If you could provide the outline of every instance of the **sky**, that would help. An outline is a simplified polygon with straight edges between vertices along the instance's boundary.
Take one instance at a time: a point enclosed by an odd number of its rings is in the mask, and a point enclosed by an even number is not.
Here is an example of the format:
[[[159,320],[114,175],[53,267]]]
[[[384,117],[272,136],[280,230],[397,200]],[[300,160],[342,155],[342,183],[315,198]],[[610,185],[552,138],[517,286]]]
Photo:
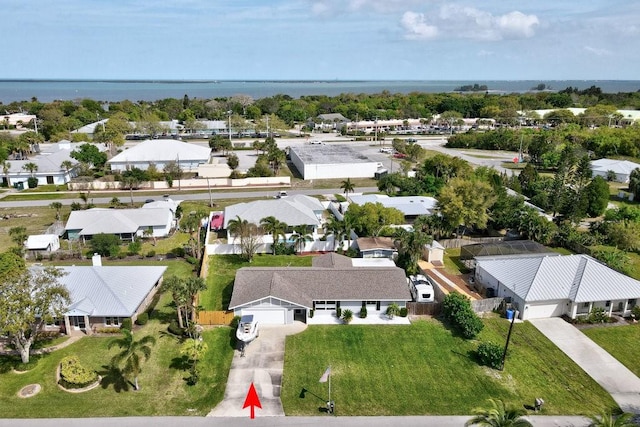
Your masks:
[[[580,79],[637,80],[640,75],[640,1],[634,0],[507,0],[462,1],[426,0],[1,0],[0,35],[4,48],[0,69],[0,79],[147,79],[262,80],[565,80]]]

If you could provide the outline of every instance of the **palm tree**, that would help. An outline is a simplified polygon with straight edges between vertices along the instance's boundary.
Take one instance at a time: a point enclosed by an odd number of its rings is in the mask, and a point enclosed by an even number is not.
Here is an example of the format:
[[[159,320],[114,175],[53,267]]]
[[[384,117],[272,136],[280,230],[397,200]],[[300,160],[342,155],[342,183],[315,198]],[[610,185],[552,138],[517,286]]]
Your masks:
[[[333,247],[334,252],[337,246],[341,247],[344,240],[345,234],[344,222],[338,220],[335,216],[331,216],[328,220],[325,226],[325,234],[329,236],[332,235],[334,238]]]
[[[511,409],[507,409],[503,401],[499,399],[489,399],[491,406],[489,409],[477,408],[473,410],[475,416],[465,423],[465,427],[475,425],[483,427],[532,427],[532,424],[527,420],[521,417],[525,414],[525,410]]]
[[[197,297],[198,293],[207,289],[207,285],[204,279],[200,277],[194,277],[192,276],[187,279],[184,286],[185,292],[188,297],[189,305],[188,309],[189,313],[188,313],[191,321],[194,322],[197,320]]]
[[[345,197],[348,197],[348,194],[354,192],[355,188],[354,184],[350,181],[350,178],[345,179],[347,180],[342,181],[341,186],[340,188],[344,190]]]
[[[419,272],[418,261],[421,259],[423,250],[425,245],[432,242],[433,240],[431,236],[417,229],[410,232],[404,229],[400,228],[397,232],[394,240],[394,244],[398,250],[398,263],[400,267],[405,269],[408,274],[415,274]]]
[[[343,226],[344,226],[343,230],[347,238],[348,244],[348,245],[347,249],[351,248],[351,234],[355,227],[355,222],[352,216],[348,215],[345,215],[343,221]]]
[[[305,243],[313,240],[312,236],[307,232],[307,225],[299,225],[294,227],[294,233],[292,237],[294,243],[294,247],[300,252],[304,251]]]
[[[273,216],[269,216],[261,219],[260,224],[266,234],[271,234],[273,241],[272,248],[274,256],[276,253],[276,245],[279,241],[279,236],[286,237],[285,233],[287,228],[287,224],[278,220],[278,219]]]
[[[30,162],[25,164],[22,167],[22,169],[29,172],[32,178],[33,176],[34,178],[36,172],[38,171],[38,165],[32,162]]]
[[[65,170],[66,174],[65,179],[68,175],[70,180],[71,177],[69,175],[70,172],[70,171],[73,167],[73,162],[72,162],[69,160],[64,160],[63,162],[62,160],[60,167]]]
[[[62,203],[58,202],[52,202],[49,206],[51,208],[56,210],[56,220],[59,221],[61,217],[61,210],[63,206]]]
[[[172,275],[164,280],[162,284],[162,291],[171,293],[177,312],[178,324],[180,328],[185,328],[183,314],[188,312],[187,306],[189,302],[189,296],[188,296],[184,280],[176,276]]]
[[[11,187],[9,172],[11,167],[11,163],[7,161],[4,161],[2,164],[3,169],[3,173],[5,176],[7,187]]]
[[[616,417],[611,412],[607,411],[603,411],[599,416],[593,416],[589,417],[590,421],[589,427],[632,427],[637,425],[632,421],[633,414],[628,413],[624,413]]]
[[[132,332],[127,329],[122,329],[123,337],[115,340],[109,343],[108,348],[116,346],[122,350],[112,358],[111,362],[112,366],[116,367],[123,363],[125,364],[121,371],[125,374],[129,374],[133,375],[134,381],[134,390],[139,390],[138,377],[141,371],[142,356],[146,362],[151,354],[151,346],[155,345],[156,339],[150,335],[146,336],[135,342]]]

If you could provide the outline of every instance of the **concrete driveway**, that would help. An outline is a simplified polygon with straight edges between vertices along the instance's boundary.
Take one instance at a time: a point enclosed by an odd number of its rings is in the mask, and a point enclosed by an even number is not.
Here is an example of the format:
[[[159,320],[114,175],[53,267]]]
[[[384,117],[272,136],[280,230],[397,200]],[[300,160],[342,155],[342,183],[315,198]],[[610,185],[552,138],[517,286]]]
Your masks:
[[[559,318],[550,318],[546,319],[533,319],[529,321],[608,392],[624,412],[640,414],[640,379],[612,356],[572,325]]]
[[[285,343],[286,336],[301,332],[306,329],[306,324],[299,322],[295,322],[290,325],[276,326],[267,325],[261,327],[259,336],[246,347],[244,358],[237,349],[234,354],[223,401],[214,408],[207,416],[214,417],[248,417],[250,408],[242,408],[251,383],[253,382],[261,403],[262,409],[256,408],[256,417],[275,416],[284,416],[280,394],[284,361]]]

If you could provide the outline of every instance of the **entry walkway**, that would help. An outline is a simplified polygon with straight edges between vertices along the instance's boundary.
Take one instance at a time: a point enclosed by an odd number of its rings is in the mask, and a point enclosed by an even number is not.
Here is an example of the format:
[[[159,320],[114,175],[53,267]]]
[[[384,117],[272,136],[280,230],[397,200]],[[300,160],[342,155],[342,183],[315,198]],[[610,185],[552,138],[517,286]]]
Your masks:
[[[280,326],[264,326],[260,328],[259,336],[245,348],[245,356],[241,357],[240,351],[235,350],[228,378],[223,401],[214,408],[207,416],[214,417],[248,417],[249,409],[243,409],[243,405],[251,383],[253,382],[261,402],[260,416],[284,416],[280,395],[284,362],[285,342],[286,336],[301,332],[306,329],[307,325],[301,322],[294,322],[293,324]]]
[[[533,325],[567,355],[591,377],[608,392],[624,412],[640,414],[640,379],[621,363],[572,325],[560,318],[548,318],[546,319],[535,319],[529,320]]]

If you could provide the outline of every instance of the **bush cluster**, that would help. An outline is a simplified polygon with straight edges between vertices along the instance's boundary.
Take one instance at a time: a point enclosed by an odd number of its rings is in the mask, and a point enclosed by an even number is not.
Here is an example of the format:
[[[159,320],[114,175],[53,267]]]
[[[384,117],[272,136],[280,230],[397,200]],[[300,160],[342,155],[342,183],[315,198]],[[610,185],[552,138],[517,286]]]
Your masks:
[[[149,314],[146,312],[144,312],[139,315],[138,316],[135,323],[138,325],[144,325],[148,322],[149,318]]]
[[[98,328],[96,329],[96,333],[105,334],[112,334],[121,333],[121,331],[119,328],[111,327],[101,327],[103,328]]]
[[[503,351],[502,347],[496,344],[489,342],[482,342],[478,347],[476,353],[481,364],[488,366],[495,369],[499,369],[501,366],[502,355]]]
[[[89,370],[81,365],[77,356],[71,355],[62,359],[60,363],[60,379],[59,384],[66,388],[76,389],[77,388],[84,388],[98,380],[98,374],[94,371]]]
[[[406,318],[408,315],[408,309],[406,307],[402,307],[401,309],[400,307],[400,317]]]
[[[183,336],[185,331],[184,328],[180,328],[179,324],[178,324],[177,320],[172,320],[169,325],[168,327],[168,331],[172,334],[178,336]],[[234,317],[235,327],[237,327],[237,322],[239,321],[239,317],[237,321]]]
[[[469,300],[463,295],[456,293],[451,293],[445,297],[442,307],[443,316],[454,328],[460,334],[467,339],[472,339],[478,335],[484,326],[481,320],[472,309]]]
[[[353,318],[353,313],[351,310],[347,309],[346,309],[342,311],[342,320],[347,324],[351,322]]]
[[[132,329],[133,324],[132,323],[131,318],[124,318],[122,321],[121,325],[121,329],[125,329],[131,331]]]
[[[363,319],[367,317],[367,311],[366,307],[362,307],[360,310],[359,317]]]

